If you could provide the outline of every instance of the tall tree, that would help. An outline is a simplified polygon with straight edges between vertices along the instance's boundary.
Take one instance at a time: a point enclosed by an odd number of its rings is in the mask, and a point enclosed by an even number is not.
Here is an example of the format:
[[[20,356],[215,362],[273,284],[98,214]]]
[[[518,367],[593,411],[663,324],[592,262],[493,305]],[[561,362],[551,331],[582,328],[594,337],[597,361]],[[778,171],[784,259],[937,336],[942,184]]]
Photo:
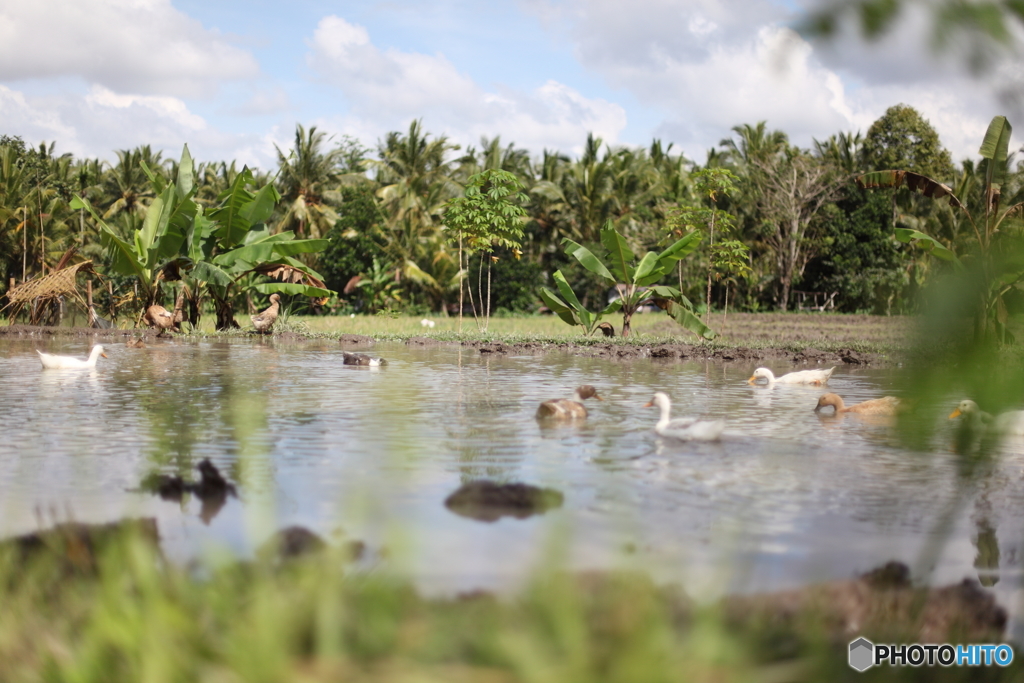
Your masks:
[[[340,195],[337,188],[341,173],[340,165],[344,157],[344,148],[338,147],[328,150],[323,149],[330,140],[326,133],[313,126],[307,130],[297,123],[293,148],[286,154],[275,145],[279,162],[278,186],[285,208],[277,224],[278,231],[292,230],[299,236],[319,238],[326,234],[338,219],[334,206],[340,203]]]
[[[461,187],[452,177],[452,164],[447,154],[460,148],[443,136],[433,139],[423,130],[420,120],[413,120],[406,134],[390,131],[378,145],[378,159],[367,162],[381,188],[377,192],[386,216],[386,249],[391,259],[398,264],[398,271],[416,283],[434,306],[443,306],[449,292],[459,286],[460,270],[455,256],[448,247],[441,231],[441,218],[445,201],[460,194]]]
[[[904,169],[946,181],[952,177],[953,169],[950,152],[942,146],[937,131],[913,108],[902,103],[887,109],[883,116],[874,122],[868,130],[863,143],[863,168],[873,170]]]

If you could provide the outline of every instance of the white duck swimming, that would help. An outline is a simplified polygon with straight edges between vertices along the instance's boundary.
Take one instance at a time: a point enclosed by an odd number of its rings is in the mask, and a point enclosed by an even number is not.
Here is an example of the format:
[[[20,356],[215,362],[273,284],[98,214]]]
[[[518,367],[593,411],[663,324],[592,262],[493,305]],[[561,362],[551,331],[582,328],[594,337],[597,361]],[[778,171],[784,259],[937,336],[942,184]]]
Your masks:
[[[803,384],[822,385],[827,383],[835,368],[806,370],[793,372],[777,377],[767,368],[761,367],[756,369],[751,377],[748,381],[749,384],[756,384],[759,379],[766,379],[768,386],[774,383],[797,384]]]
[[[956,409],[949,415],[949,419],[954,419],[961,416],[970,421],[975,428],[986,428],[990,427],[997,433],[1004,436],[1024,436],[1024,411],[1018,410],[1005,412],[994,417],[990,414],[981,410],[973,400],[965,399],[959,403]]]
[[[38,351],[41,362],[44,369],[87,369],[94,368],[99,356],[107,357],[102,346],[97,344],[92,347],[89,357],[85,360],[76,357],[48,354]]]
[[[725,428],[725,424],[723,420],[709,421],[704,421],[691,417],[671,419],[671,402],[667,394],[657,391],[644,407],[657,406],[661,412],[660,418],[655,427],[655,432],[661,436],[683,440],[710,441],[718,440]]]

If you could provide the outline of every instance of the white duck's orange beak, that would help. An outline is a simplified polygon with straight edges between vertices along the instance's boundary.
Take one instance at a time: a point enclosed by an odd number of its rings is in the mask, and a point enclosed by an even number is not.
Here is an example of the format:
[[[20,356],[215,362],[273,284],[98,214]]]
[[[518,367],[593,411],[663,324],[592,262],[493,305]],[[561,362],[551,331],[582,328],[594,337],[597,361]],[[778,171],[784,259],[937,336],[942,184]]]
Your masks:
[[[756,376],[752,376],[748,381],[748,384],[756,384],[757,377]]]
[[[108,357],[106,353],[101,353],[101,356],[105,358],[109,358]]]
[[[654,401],[650,401],[643,405],[644,408],[652,407],[654,405],[653,402]]]
[[[948,416],[948,419],[954,419],[962,415],[961,409],[957,408]]]

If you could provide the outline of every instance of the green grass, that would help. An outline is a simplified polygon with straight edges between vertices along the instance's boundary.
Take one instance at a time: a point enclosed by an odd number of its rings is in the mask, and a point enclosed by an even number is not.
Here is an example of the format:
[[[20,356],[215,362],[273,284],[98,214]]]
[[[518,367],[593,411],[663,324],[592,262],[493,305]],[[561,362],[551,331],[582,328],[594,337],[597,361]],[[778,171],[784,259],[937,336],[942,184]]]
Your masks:
[[[1020,664],[1010,669],[882,669],[859,675],[846,667],[846,633],[822,613],[810,608],[793,617],[751,618],[747,610],[697,604],[673,587],[658,587],[643,575],[628,573],[570,574],[551,567],[540,570],[520,593],[501,599],[485,594],[448,598],[424,599],[406,582],[386,571],[346,572],[346,556],[337,551],[294,561],[220,564],[201,579],[162,560],[151,544],[129,537],[112,541],[93,555],[71,545],[27,563],[9,548],[0,547],[0,680],[9,683],[37,681],[184,683],[193,681],[298,682],[359,681],[402,682],[445,681],[529,683],[616,682],[851,680],[1007,680],[1020,674]],[[912,637],[883,610],[858,626],[858,634],[880,638]]]

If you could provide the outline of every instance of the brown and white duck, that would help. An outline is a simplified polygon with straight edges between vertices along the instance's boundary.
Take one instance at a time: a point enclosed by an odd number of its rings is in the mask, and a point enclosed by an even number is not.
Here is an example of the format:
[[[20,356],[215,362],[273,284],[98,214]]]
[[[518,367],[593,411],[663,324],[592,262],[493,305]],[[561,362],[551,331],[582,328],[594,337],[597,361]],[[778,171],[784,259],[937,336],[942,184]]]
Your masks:
[[[582,402],[589,398],[603,399],[599,396],[595,387],[591,385],[583,385],[575,389],[574,399],[558,399],[546,401],[540,404],[536,414],[536,419],[553,420],[565,420],[584,419],[588,416],[588,412]]]
[[[835,393],[826,393],[819,397],[817,405],[814,410],[818,412],[830,406],[834,408],[835,414],[846,413],[854,413],[864,415],[895,416],[900,409],[900,399],[890,396],[869,400],[849,406],[845,405],[843,399]]]
[[[267,309],[256,315],[250,316],[254,326],[257,332],[264,334],[271,332],[273,325],[278,317],[280,304],[280,296],[276,293],[270,295],[271,304]]]
[[[372,357],[366,354],[361,353],[343,352],[343,365],[350,365],[375,367],[388,364],[385,359]]]
[[[174,329],[175,325],[172,313],[162,306],[155,304],[147,309],[143,319],[150,327],[154,327],[159,330],[158,336],[163,335],[165,331]]]

